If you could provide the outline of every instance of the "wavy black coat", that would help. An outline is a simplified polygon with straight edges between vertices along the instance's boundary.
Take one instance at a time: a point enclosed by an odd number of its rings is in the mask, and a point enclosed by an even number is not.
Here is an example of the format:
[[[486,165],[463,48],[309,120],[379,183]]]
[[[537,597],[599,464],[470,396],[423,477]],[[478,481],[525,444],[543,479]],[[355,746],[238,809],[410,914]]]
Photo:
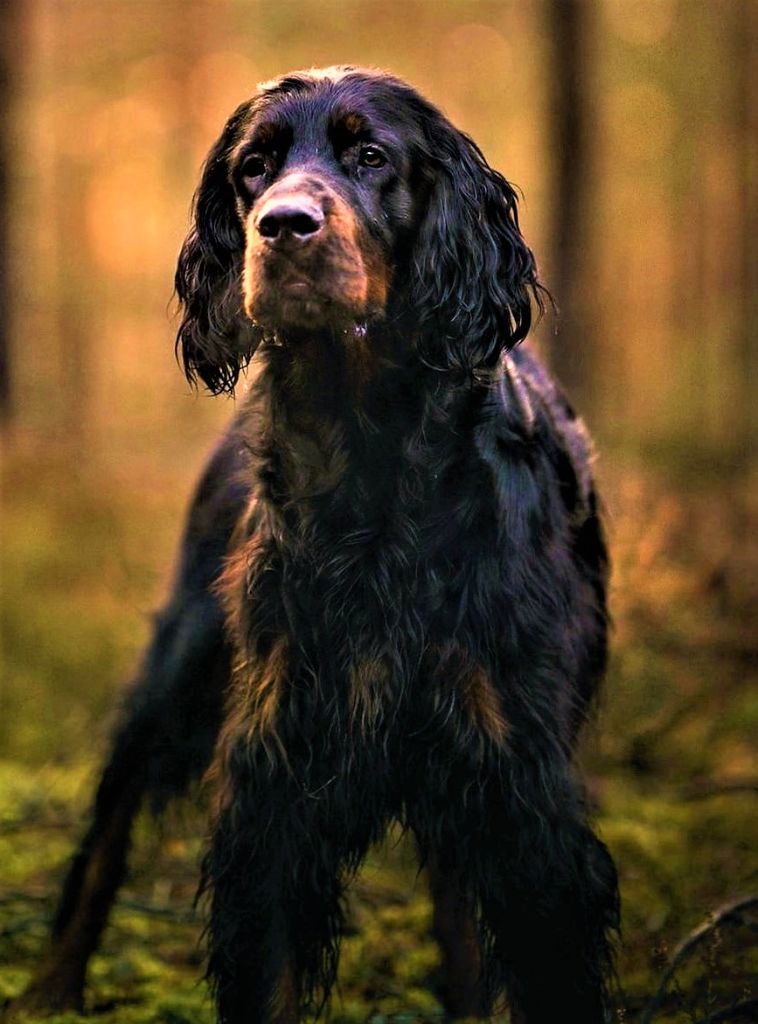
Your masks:
[[[605,665],[607,560],[585,431],[533,353],[521,346],[541,295],[533,256],[520,234],[514,189],[486,163],[478,147],[408,86],[387,75],[344,68],[280,78],[235,112],[208,158],[196,200],[194,225],[180,255],[176,283],[184,314],[177,341],[188,373],[215,391],[231,390],[251,359],[252,382],[241,411],[211,461],[190,515],[175,592],[157,631],[100,791],[93,828],[69,880],[57,927],[64,941],[87,899],[86,866],[115,847],[103,838],[129,778],[135,807],[144,792],[179,791],[213,758],[216,810],[202,880],[209,897],[209,969],[221,1022],[289,1022],[324,1006],[336,977],[345,886],[370,846],[395,819],[412,832],[429,873],[446,978],[445,1005],[451,1016],[485,1015],[505,993],[526,1024],[601,1023],[608,1014],[607,980],[619,903],[611,856],[591,829],[571,763],[573,747]],[[253,218],[234,165],[262,112],[285,110],[291,137],[311,138],[319,124],[350,105],[368,113],[401,168],[375,201],[318,150],[292,147],[281,174],[306,168],[354,209],[358,233],[389,279],[383,315],[346,325],[270,331],[245,316],[240,285]],[[133,809],[125,811],[122,829],[106,904],[119,883]],[[81,979],[104,917],[78,946]],[[130,771],[121,750],[138,751],[139,775]],[[219,696],[233,671],[224,708]]]

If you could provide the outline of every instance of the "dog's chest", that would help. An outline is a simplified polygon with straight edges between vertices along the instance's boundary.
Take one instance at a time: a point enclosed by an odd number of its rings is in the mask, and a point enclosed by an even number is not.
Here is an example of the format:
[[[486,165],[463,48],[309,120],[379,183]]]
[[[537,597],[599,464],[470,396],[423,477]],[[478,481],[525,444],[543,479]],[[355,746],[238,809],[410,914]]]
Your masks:
[[[438,479],[426,483],[396,480],[403,492],[402,509],[388,503],[383,506],[368,486],[363,491],[364,501],[346,491],[343,502],[334,501],[312,510],[297,543],[283,544],[273,533],[260,539],[254,589],[248,596],[259,632],[268,633],[275,621],[277,637],[258,667],[262,695],[272,689],[268,682],[273,677],[282,707],[310,698],[308,715],[327,730],[342,721],[347,736],[362,737],[362,743],[385,736],[397,739],[408,732],[443,720],[453,731],[474,726],[498,744],[507,731],[495,687],[480,651],[492,645],[477,632],[492,625],[485,617],[473,626],[464,618],[471,590],[482,592],[481,563],[469,548],[472,536],[478,545],[486,544],[486,517],[467,508],[465,514],[439,496]]]
[[[279,450],[259,478],[257,513],[251,529],[241,637],[243,652],[253,670],[252,690],[277,693],[281,701],[313,700],[310,713],[327,728],[334,715],[358,736],[379,736],[387,726],[394,736],[420,717],[443,716],[445,698],[457,709],[449,721],[475,721],[499,742],[505,731],[486,653],[495,650],[508,629],[499,568],[501,555],[491,469],[462,434],[449,444],[450,431],[443,443],[388,448],[373,458],[354,459],[339,445],[297,445],[290,463]]]
[[[279,532],[264,525],[259,538],[259,573],[277,566],[289,626],[299,637],[312,636],[321,648],[338,645],[341,650],[370,650],[410,648],[402,658],[414,660],[430,634],[450,629],[447,621],[477,570],[476,552],[489,543],[492,521],[484,480],[472,484],[470,469],[442,462],[419,465],[410,460],[379,459],[357,467],[348,463],[337,486],[303,496],[283,507],[273,508],[265,523],[279,523]]]

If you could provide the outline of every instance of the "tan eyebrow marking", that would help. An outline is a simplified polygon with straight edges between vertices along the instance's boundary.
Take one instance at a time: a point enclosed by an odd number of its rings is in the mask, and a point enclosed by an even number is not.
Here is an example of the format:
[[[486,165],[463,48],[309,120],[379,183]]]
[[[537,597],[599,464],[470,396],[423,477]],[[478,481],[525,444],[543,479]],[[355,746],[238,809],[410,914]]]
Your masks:
[[[354,135],[358,135],[365,131],[367,127],[367,121],[363,115],[355,113],[347,113],[342,119],[342,124],[347,131]]]
[[[265,122],[257,126],[251,141],[258,146],[265,146],[273,142],[280,133],[280,126],[272,122]]]

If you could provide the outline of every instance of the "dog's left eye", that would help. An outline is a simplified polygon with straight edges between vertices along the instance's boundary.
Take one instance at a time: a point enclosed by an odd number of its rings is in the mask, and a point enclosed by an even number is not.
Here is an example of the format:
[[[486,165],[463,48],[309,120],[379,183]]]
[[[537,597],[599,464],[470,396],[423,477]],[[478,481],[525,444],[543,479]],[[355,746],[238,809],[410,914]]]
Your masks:
[[[373,145],[366,145],[361,148],[358,161],[361,166],[372,168],[381,168],[387,163],[387,159],[382,151],[377,147]]]

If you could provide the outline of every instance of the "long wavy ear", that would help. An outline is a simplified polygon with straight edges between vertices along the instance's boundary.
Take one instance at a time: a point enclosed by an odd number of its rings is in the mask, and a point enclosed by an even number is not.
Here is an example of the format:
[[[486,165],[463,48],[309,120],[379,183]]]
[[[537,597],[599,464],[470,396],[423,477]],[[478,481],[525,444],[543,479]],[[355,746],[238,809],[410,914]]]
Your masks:
[[[502,351],[511,348],[526,337],[532,322],[533,302],[542,313],[546,293],[539,282],[534,257],[519,230],[516,192],[503,176],[491,168],[474,141],[454,128],[437,110],[423,120],[426,133],[424,158],[430,189],[427,211],[419,230],[411,268],[411,298],[422,319],[420,354],[432,366],[468,370],[495,365]]]
[[[236,209],[234,192],[228,176],[228,159],[250,108],[249,101],[240,106],[229,119],[221,135],[209,153],[193,203],[193,224],[180,252],[175,277],[175,288],[182,307],[182,319],[178,330],[176,345],[180,351],[187,379],[194,384],[199,376],[213,394],[233,391],[241,370],[251,358],[260,339],[260,333],[245,315],[242,304],[241,273],[245,243],[242,223]]]

